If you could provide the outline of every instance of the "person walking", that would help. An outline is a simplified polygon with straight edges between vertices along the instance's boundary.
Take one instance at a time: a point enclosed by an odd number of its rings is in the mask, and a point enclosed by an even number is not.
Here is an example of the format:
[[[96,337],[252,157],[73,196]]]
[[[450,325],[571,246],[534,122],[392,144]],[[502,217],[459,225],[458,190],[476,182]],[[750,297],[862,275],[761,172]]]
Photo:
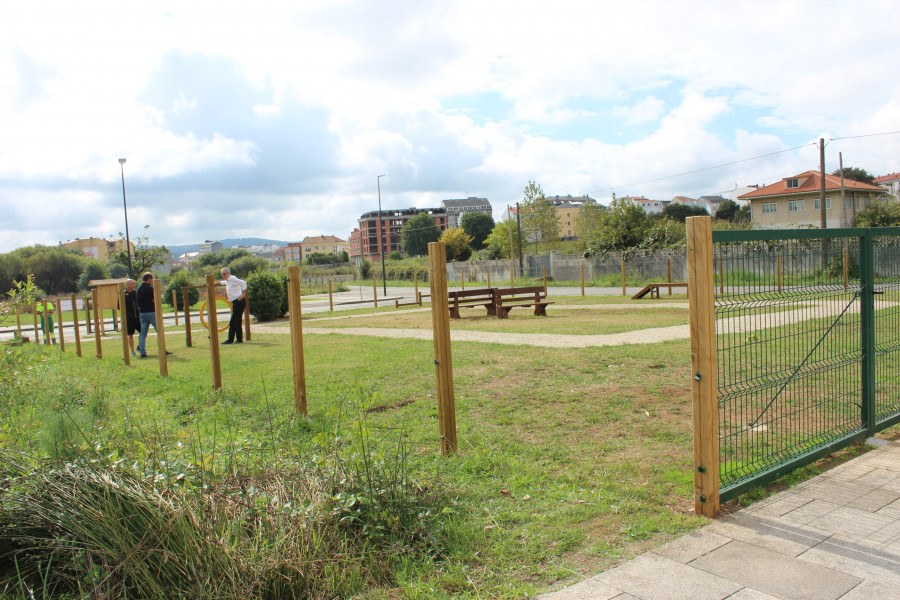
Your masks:
[[[155,303],[152,273],[147,272],[142,277],[142,283],[137,289],[135,293],[140,323],[140,335],[137,349],[141,358],[146,358],[146,338],[151,324],[158,335],[159,330],[156,321]],[[167,351],[166,354],[171,356],[172,352]]]
[[[232,312],[229,329],[228,338],[223,344],[231,344],[235,343],[239,344],[243,342],[242,317],[247,304],[247,284],[246,282],[231,274],[230,269],[226,267],[221,269],[221,274],[224,279],[221,283],[226,286],[226,292],[228,300],[232,303]]]

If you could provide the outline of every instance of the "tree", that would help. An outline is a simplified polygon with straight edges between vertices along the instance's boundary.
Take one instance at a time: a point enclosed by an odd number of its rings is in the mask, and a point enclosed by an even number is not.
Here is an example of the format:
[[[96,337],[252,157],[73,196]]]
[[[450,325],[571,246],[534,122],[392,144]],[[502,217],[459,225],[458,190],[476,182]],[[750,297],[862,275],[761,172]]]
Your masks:
[[[509,258],[518,252],[518,238],[514,230],[512,237],[512,249],[511,247],[510,226],[511,221],[502,221],[497,223],[486,241],[489,259],[494,259]]]
[[[585,203],[577,215],[575,228],[576,234],[583,244],[589,239],[595,237],[603,225],[607,209],[603,206],[597,203]]]
[[[729,199],[727,199],[721,202],[715,214],[715,219],[724,220],[732,223],[739,215],[740,207],[737,203]]]
[[[402,254],[398,251],[394,250],[387,254],[386,259],[392,261],[397,261],[402,260]]]
[[[270,265],[270,261],[264,258],[250,255],[248,256],[242,256],[230,262],[227,266],[234,275],[242,279],[247,277],[250,273],[259,269],[268,269]]]
[[[404,253],[409,257],[427,255],[429,243],[439,241],[441,233],[433,217],[425,212],[422,212],[406,221],[401,230],[401,246]]]
[[[469,246],[473,238],[460,228],[454,227],[444,231],[439,240],[446,245],[446,258],[449,260],[458,260],[465,261],[470,257],[471,253]]]
[[[344,263],[348,263],[349,261],[349,254],[346,250],[342,250],[339,254],[338,257],[339,261],[338,262]]]
[[[186,270],[182,270],[173,274],[169,283],[163,291],[162,296],[162,302],[178,308],[183,308],[183,300],[184,292],[181,288],[196,285],[191,276]],[[200,294],[199,289],[194,288],[187,290],[188,301],[190,305],[196,304],[199,300]],[[174,295],[174,305],[173,302],[173,293]]]
[[[203,254],[198,257],[197,262],[202,266],[210,266],[223,267],[240,258],[254,256],[248,250],[240,248],[228,248],[217,252]]]
[[[24,261],[17,253],[9,253],[7,254],[0,254],[0,294],[12,289],[15,281],[20,280],[25,278],[25,274],[23,273]]]
[[[306,260],[307,264],[312,265],[321,265],[334,264],[338,259],[337,255],[329,253],[316,252],[309,255]]]
[[[586,251],[591,254],[625,250],[639,246],[644,239],[647,230],[650,226],[650,219],[643,209],[632,202],[625,200],[614,200],[602,218],[599,229],[585,240]]]
[[[698,206],[672,202],[664,208],[662,213],[664,217],[684,223],[687,217],[696,216],[709,216],[709,213],[703,208]]]
[[[46,247],[41,251],[34,254],[26,260],[26,270],[34,275],[35,284],[47,293],[53,295],[65,293],[73,293],[77,291],[77,283],[83,269],[85,260],[83,256],[77,251],[55,247]]]
[[[134,279],[139,279],[144,272],[151,272],[154,266],[165,263],[168,257],[169,252],[166,246],[151,246],[148,230],[150,226],[145,224],[143,234],[137,238],[133,252],[131,256],[132,271]],[[115,250],[110,253],[110,261],[125,264],[129,264],[127,249],[123,248]],[[125,237],[121,233],[118,235]]]
[[[114,279],[127,278],[129,275],[127,266],[117,262],[109,262],[107,267],[109,278]]]
[[[88,260],[81,275],[78,280],[78,289],[87,291],[89,282],[93,280],[108,279],[109,275],[107,268],[103,263],[97,260]]]
[[[472,238],[471,247],[476,250],[482,250],[486,245],[486,240],[492,231],[495,225],[494,219],[488,214],[477,212],[464,213],[460,221],[460,226],[462,230]]]
[[[843,167],[843,178],[855,181],[875,185],[875,177],[864,169],[856,167]],[[840,176],[841,174],[841,169],[839,168],[833,172],[833,175]]]
[[[250,313],[260,321],[269,321],[283,317],[286,312],[286,305],[285,300],[286,296],[284,279],[278,274],[267,270],[258,270],[249,274],[247,278],[248,294],[250,301],[249,306]]]
[[[546,200],[544,193],[540,185],[530,180],[524,191],[524,198],[519,207],[523,234],[526,240],[534,242],[536,251],[542,243],[553,247],[559,238],[559,218],[554,205]]]
[[[858,212],[853,222],[853,227],[879,227],[900,226],[900,203],[895,200],[879,200],[871,198],[869,204],[864,210]]]

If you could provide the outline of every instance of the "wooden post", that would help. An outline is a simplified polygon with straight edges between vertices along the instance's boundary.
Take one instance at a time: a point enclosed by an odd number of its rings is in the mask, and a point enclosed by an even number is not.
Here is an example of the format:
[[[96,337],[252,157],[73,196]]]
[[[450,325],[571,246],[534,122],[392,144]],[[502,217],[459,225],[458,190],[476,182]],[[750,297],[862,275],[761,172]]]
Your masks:
[[[18,337],[20,341],[22,340],[21,319],[19,308],[17,305],[15,308],[15,314],[16,318],[17,328]]]
[[[101,329],[99,321],[100,319],[99,311],[97,309],[99,302],[98,300],[99,296],[99,288],[96,287],[91,290],[91,296],[93,308],[93,330],[95,338],[96,352],[97,359],[102,359]]]
[[[93,297],[93,293],[89,296],[84,296],[83,300],[85,311],[86,333],[91,334],[93,333],[91,311],[90,300],[88,299]]]
[[[54,336],[54,332],[50,324],[50,315],[48,309],[48,303],[45,297],[42,302],[44,325],[46,329],[44,333],[44,345],[52,345],[53,340]]]
[[[414,276],[415,296],[420,305],[421,303],[421,299],[419,295],[418,280],[418,276],[417,272],[414,272]]]
[[[35,343],[40,344],[41,342],[38,319],[37,314],[37,307],[38,303],[36,302],[32,304],[33,323],[34,331],[34,337]]]
[[[509,272],[510,276],[510,288],[515,287],[514,282],[514,269],[515,268],[511,267]]]
[[[330,279],[328,280],[329,300],[330,312],[334,312],[333,303],[333,295],[332,280]]]
[[[621,260],[621,269],[622,291],[622,295],[626,297],[626,271],[625,260]]]
[[[667,259],[667,283],[672,283],[671,272],[671,258]],[[668,295],[672,295],[672,288],[671,285],[668,289]]]
[[[175,326],[179,326],[179,318],[178,314],[179,310],[177,300],[175,297],[175,287],[172,290],[172,303],[175,321]]]
[[[544,293],[546,296],[547,292],[547,282],[546,267],[542,266],[543,285],[544,289]]]
[[[465,288],[465,273],[463,270],[461,273],[461,288],[464,292]]]
[[[783,273],[783,266],[782,255],[778,254],[776,259],[777,267],[776,278],[777,290],[779,293],[782,292]],[[720,261],[720,286],[722,285],[721,266],[721,258]]]
[[[450,338],[449,307],[446,274],[446,244],[431,241],[428,245],[430,283],[434,349],[434,356],[438,401],[440,445],[441,451],[445,456],[455,453],[457,448],[454,390]]]
[[[125,309],[126,304],[125,293],[125,287],[124,283],[117,284],[118,296],[118,303],[120,308],[119,312],[121,320],[121,324],[120,328],[123,346],[123,358],[126,366],[130,366],[130,350],[128,338],[127,312]]]
[[[62,310],[61,303],[62,299],[59,295],[56,300],[57,316],[57,331],[59,339],[60,351],[65,352],[64,328],[63,327]]]
[[[243,314],[244,320],[244,335],[245,341],[252,341],[251,332],[251,318],[249,310],[249,303],[250,299],[248,294]]]
[[[184,310],[185,328],[185,335],[186,347],[191,347],[192,345],[191,323],[190,318],[190,307],[188,295],[188,288],[182,286],[182,294]]]
[[[374,275],[372,278],[373,291],[374,303],[374,307],[378,308],[377,289],[376,279]]]
[[[207,322],[209,330],[211,367],[213,386],[216,391],[222,388],[222,382],[220,358],[220,350],[218,334],[217,314],[215,302],[215,287],[216,283],[213,275],[208,275],[205,277],[208,314]]]
[[[849,252],[847,247],[843,247],[843,271],[844,291],[847,292],[848,290],[849,260]]]
[[[490,288],[491,286],[491,277],[492,269],[490,268],[488,268],[487,275],[487,287]]]
[[[82,355],[80,329],[79,324],[77,306],[77,299],[75,294],[71,295],[73,318],[73,324],[75,336],[76,348],[76,355],[81,358]]]
[[[687,221],[688,277],[690,315],[694,448],[694,504],[696,513],[712,517],[719,511],[719,438],[716,347],[714,277],[711,217],[689,217]]]
[[[585,295],[585,287],[584,270],[584,266],[583,262],[580,266],[580,270],[581,290],[581,296],[584,297]]]
[[[293,375],[295,409],[302,414],[307,415],[307,396],[305,376],[305,366],[303,349],[301,292],[300,287],[300,275],[298,266],[290,266],[288,270],[288,297]]]
[[[153,291],[154,297],[157,337],[160,376],[168,376],[166,347],[165,338],[165,328],[161,296],[162,293],[161,282],[158,278],[154,278],[153,283]]]

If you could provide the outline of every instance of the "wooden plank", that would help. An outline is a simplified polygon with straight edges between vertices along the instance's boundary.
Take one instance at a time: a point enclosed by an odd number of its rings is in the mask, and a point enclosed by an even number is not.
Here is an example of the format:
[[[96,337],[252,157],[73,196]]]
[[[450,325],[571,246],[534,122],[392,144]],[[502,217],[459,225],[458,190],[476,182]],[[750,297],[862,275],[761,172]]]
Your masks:
[[[153,289],[155,309],[158,356],[160,375],[164,377],[168,375],[164,317],[163,316],[161,294],[162,290],[161,281],[157,278],[153,278]],[[211,331],[216,331],[212,328]]]
[[[456,453],[457,441],[450,333],[449,308],[446,269],[446,244],[431,241],[428,245],[429,267],[429,277],[432,301],[432,316],[435,370],[438,399],[440,447],[445,456]]]
[[[305,367],[303,347],[302,322],[302,312],[300,281],[300,266],[290,266],[288,270],[288,296],[292,359],[294,396],[295,409],[302,414],[307,415],[307,395],[305,375]]]
[[[75,335],[76,347],[76,355],[81,358],[82,355],[80,330],[77,306],[77,299],[75,294],[71,295],[73,318],[73,323]]]
[[[207,322],[209,329],[211,369],[212,380],[214,389],[218,390],[222,388],[222,381],[220,357],[220,350],[218,334],[217,313],[215,303],[215,287],[216,283],[213,275],[210,274],[205,276],[207,299],[212,299],[212,304],[207,300],[208,317]]]
[[[711,216],[687,218],[687,245],[689,286],[692,380],[694,446],[695,512],[711,517],[719,512],[719,473],[718,412],[715,315],[715,287]]]

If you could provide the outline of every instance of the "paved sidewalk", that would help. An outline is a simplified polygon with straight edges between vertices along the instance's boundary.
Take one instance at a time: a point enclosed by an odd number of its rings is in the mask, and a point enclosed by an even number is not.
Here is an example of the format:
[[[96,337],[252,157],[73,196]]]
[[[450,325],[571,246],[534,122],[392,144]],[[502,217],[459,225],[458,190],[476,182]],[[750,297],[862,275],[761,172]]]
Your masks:
[[[871,451],[814,478],[731,515],[620,566],[565,589],[538,597],[542,600],[751,600],[794,599],[811,600],[881,600],[900,599],[900,442],[894,442]]]

